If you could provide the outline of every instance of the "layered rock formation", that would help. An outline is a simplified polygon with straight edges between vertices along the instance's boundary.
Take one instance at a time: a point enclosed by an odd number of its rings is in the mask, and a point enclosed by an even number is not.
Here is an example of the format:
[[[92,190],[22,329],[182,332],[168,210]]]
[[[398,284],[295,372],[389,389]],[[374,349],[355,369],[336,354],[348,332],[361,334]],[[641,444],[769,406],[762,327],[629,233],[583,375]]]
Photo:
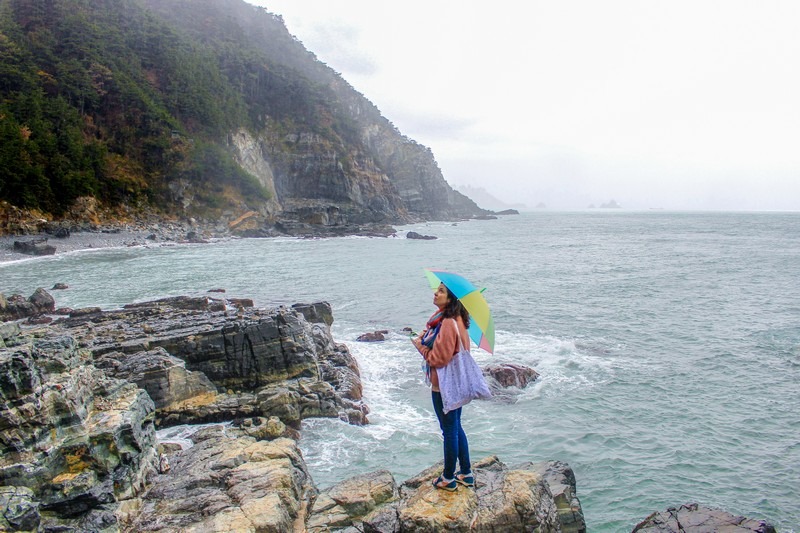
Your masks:
[[[130,498],[144,487],[147,475],[154,470],[157,460],[153,414],[154,406],[146,392],[129,382],[112,378],[90,364],[89,356],[71,336],[52,335],[0,349],[0,455],[0,484],[3,488],[3,516],[0,526],[7,531],[57,529],[62,526],[73,530],[98,531],[116,523],[115,502]]]
[[[126,502],[120,509],[120,526],[123,531],[237,532],[259,531],[276,532],[303,531],[307,501],[317,493],[295,441],[291,439],[258,440],[234,429],[226,429],[219,426],[201,431],[192,437],[194,444],[191,448],[170,455],[170,471],[152,476],[150,488],[139,498]]]
[[[135,502],[157,472],[184,471],[178,460],[178,468],[164,469],[169,461],[158,453],[155,426],[237,419],[239,437],[221,447],[236,466],[246,457],[256,465],[290,449],[293,463],[301,473],[306,470],[294,440],[267,445],[256,440],[295,437],[300,419],[313,416],[337,417],[359,424],[367,423],[357,365],[345,346],[334,342],[329,329],[332,319],[330,307],[323,303],[268,310],[254,309],[248,300],[219,300],[204,298],[172,298],[105,312],[93,308],[77,310],[44,328],[20,328],[18,323],[2,324],[3,347],[0,351],[0,480],[1,530],[117,531],[130,518],[131,506],[147,505]],[[272,502],[285,514],[284,505],[301,506],[307,488]],[[250,507],[237,499],[237,505],[246,513]],[[306,473],[302,486],[314,487]],[[196,511],[208,514],[205,502]],[[205,468],[193,474],[207,476]],[[268,470],[279,468],[269,461]],[[148,524],[145,511],[140,520]],[[270,487],[269,500],[276,498]]]

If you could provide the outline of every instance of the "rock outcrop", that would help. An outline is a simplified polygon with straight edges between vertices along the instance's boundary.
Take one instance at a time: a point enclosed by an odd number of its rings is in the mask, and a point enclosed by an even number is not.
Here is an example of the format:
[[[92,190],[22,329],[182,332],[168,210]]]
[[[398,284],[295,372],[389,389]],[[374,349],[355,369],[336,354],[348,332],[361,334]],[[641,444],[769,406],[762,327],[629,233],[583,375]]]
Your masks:
[[[535,464],[529,463],[510,469],[496,457],[490,456],[472,465],[476,480],[476,489],[460,488],[454,493],[439,490],[431,485],[431,480],[441,473],[441,465],[432,466],[398,486],[388,470],[352,477],[321,493],[311,508],[307,527],[309,532],[320,532],[353,527],[352,531],[398,532],[487,531],[585,532],[586,528],[576,492],[574,475],[566,464],[553,462]]]
[[[419,240],[437,240],[438,238],[434,236],[420,234],[420,233],[412,231],[409,231],[406,235],[407,240],[408,239]]]
[[[3,488],[4,512],[7,531],[32,530],[65,527],[88,531],[100,530],[116,522],[114,502],[131,497],[144,487],[147,475],[155,470],[157,459],[153,418],[154,406],[146,392],[129,382],[112,378],[89,363],[88,356],[70,336],[51,336],[37,339],[0,350],[0,481]]]
[[[125,503],[119,511],[122,529],[126,531],[241,532],[255,531],[276,532],[304,531],[305,503],[317,493],[295,441],[290,439],[258,440],[235,430],[214,427],[202,431],[192,437],[194,446],[170,455],[170,471],[152,477],[150,487],[138,498]]]
[[[176,510],[196,504],[198,516],[209,517],[208,511],[227,497],[234,503],[229,514],[219,512],[209,521],[197,520],[197,531],[235,531],[240,524],[255,523],[254,530],[284,531],[280,516],[295,519],[313,485],[295,443],[297,425],[304,418],[318,416],[338,417],[359,425],[367,422],[357,365],[345,346],[334,342],[330,334],[332,315],[329,304],[321,303],[266,310],[253,308],[248,300],[179,297],[133,305],[119,310],[80,309],[41,328],[20,327],[16,322],[1,324],[3,345],[0,349],[0,516],[0,530],[44,530],[115,531],[128,522],[143,528],[152,523],[183,524],[188,520],[184,511],[175,511],[174,521],[165,509],[170,490],[163,485],[139,499],[154,476],[186,474],[188,481],[171,481],[173,487],[185,482],[201,490],[197,500],[178,497],[184,490],[174,489]],[[238,420],[234,439],[224,434],[197,438],[198,446],[184,458],[159,454],[155,433],[156,425]],[[209,495],[195,478],[207,479],[209,470],[191,468],[211,461],[211,470],[235,469],[208,482],[221,491]],[[149,503],[157,506],[159,518],[150,520]],[[279,520],[273,530],[261,526]]]
[[[96,364],[113,376],[133,382],[146,389],[156,403],[156,420],[159,426],[213,422],[240,418],[277,416],[286,424],[296,427],[304,417],[336,417],[360,424],[367,423],[367,408],[361,401],[361,384],[357,364],[345,345],[334,342],[330,332],[332,313],[327,302],[268,310],[252,308],[252,301],[203,297],[177,297],[125,306],[122,310],[86,313],[80,310],[52,325],[82,340]]]
[[[7,298],[0,292],[0,321],[7,321],[38,316],[45,313],[52,313],[55,309],[55,300],[44,288],[37,288],[31,296],[26,298],[18,294],[15,294]]]
[[[56,251],[55,247],[48,244],[46,238],[39,239],[36,239],[24,241],[14,241],[13,246],[15,251],[23,254],[36,256],[47,255],[54,255]]]
[[[775,527],[762,520],[756,520],[734,515],[724,511],[703,506],[696,503],[692,503],[673,508],[669,508],[665,511],[653,513],[633,529],[633,533],[659,533],[710,532],[723,531],[727,533],[775,533]]]

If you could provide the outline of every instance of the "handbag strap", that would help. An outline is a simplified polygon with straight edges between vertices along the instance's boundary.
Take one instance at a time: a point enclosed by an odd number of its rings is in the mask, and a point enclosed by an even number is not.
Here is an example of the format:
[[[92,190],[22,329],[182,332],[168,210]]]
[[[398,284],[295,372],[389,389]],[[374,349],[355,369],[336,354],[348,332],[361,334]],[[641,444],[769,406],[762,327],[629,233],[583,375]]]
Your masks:
[[[458,327],[458,323],[456,319],[450,319],[454,321],[454,325],[456,329],[459,345],[459,349],[457,353],[464,351],[464,347],[462,339],[462,335]]]

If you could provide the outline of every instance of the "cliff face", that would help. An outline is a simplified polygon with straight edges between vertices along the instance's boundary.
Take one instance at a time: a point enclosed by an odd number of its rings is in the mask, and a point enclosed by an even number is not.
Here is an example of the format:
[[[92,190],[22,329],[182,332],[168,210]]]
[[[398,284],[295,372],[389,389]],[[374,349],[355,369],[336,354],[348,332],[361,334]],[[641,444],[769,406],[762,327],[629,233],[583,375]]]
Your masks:
[[[98,201],[98,218],[130,217],[156,212],[166,216],[231,222],[247,212],[258,212],[261,229],[291,222],[327,226],[400,223],[417,220],[468,218],[486,213],[447,184],[430,150],[401,134],[373,104],[290,35],[280,16],[238,0],[51,0],[46,8],[21,0],[8,0],[0,12],[0,55],[4,81],[0,87],[0,201],[41,213],[42,217],[68,218],[87,197]]]

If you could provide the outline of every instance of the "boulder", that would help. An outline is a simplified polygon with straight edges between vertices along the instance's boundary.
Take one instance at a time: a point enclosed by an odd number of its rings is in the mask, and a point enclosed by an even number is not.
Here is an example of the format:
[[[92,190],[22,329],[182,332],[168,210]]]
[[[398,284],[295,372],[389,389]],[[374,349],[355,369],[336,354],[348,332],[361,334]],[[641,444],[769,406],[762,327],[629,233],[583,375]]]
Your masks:
[[[424,235],[413,231],[409,231],[406,235],[407,240],[408,239],[421,240],[435,240],[439,238],[435,236]]]
[[[484,374],[493,377],[501,387],[512,387],[523,388],[537,379],[539,375],[534,369],[523,365],[508,363],[502,363],[500,364],[491,364],[483,367]]]
[[[770,524],[762,520],[756,520],[734,515],[727,512],[702,506],[696,503],[692,503],[666,509],[666,511],[653,513],[634,527],[633,533],[641,532],[646,533],[697,533],[717,531],[723,531],[727,533],[775,533],[775,528]]]
[[[6,321],[15,320],[32,317],[47,313],[52,313],[55,308],[55,301],[51,295],[43,288],[37,288],[31,296],[26,299],[22,295],[15,294],[7,299],[0,293],[0,320]]]
[[[14,241],[13,246],[14,251],[18,253],[37,256],[50,255],[55,255],[56,249],[54,246],[47,244],[47,238],[37,239],[26,241]]]
[[[374,332],[370,332],[359,335],[356,339],[357,342],[376,342],[385,341],[385,337],[384,332],[380,331],[376,331]]]

